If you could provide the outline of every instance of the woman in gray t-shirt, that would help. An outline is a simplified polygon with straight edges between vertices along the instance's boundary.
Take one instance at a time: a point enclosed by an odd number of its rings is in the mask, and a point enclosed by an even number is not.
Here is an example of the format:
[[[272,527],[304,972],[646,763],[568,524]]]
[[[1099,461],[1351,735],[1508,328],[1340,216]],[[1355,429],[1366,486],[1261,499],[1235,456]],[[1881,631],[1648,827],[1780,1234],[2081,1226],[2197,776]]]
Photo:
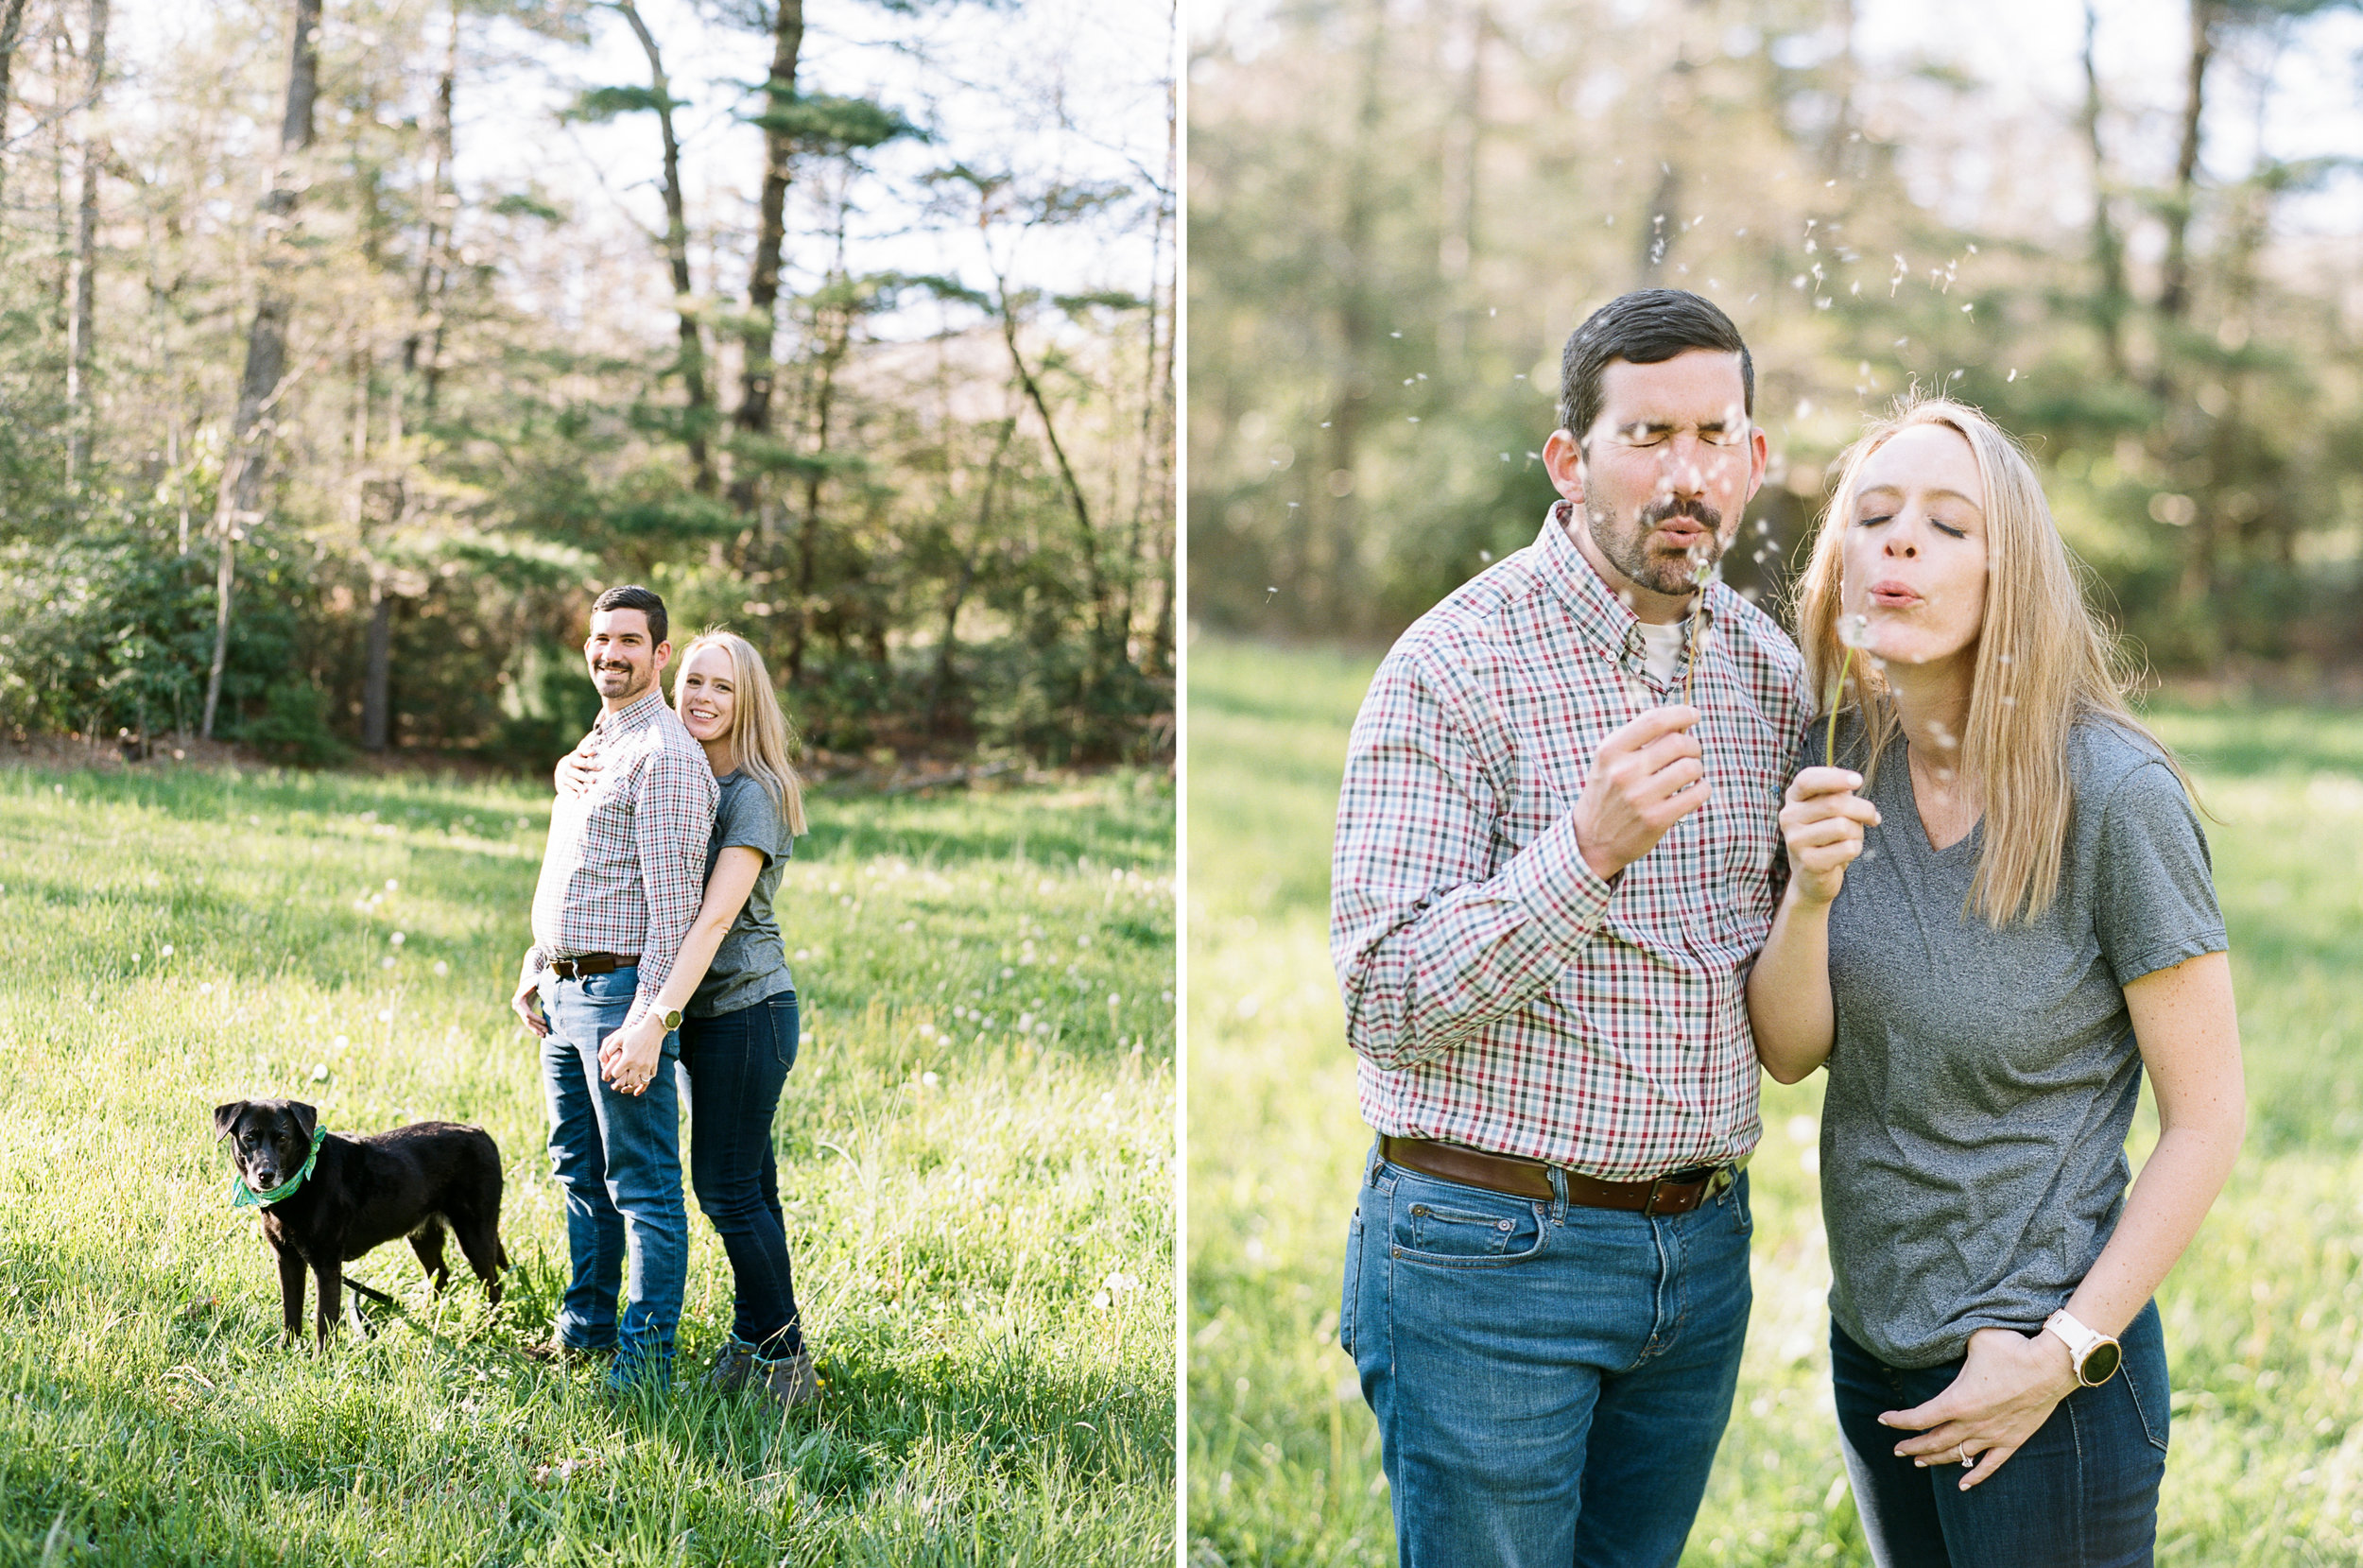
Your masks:
[[[819,1386],[795,1301],[771,1135],[776,1106],[800,1042],[797,997],[772,906],[784,862],[805,826],[799,782],[787,757],[787,729],[760,655],[744,638],[710,630],[688,643],[676,668],[675,709],[701,747],[721,788],[709,849],[703,902],[666,981],[642,1020],[612,1036],[602,1051],[653,1061],[669,1021],[680,1030],[680,1060],[691,1119],[690,1176],[699,1203],[721,1237],[735,1278],[733,1334],[718,1353],[710,1383],[724,1390],[751,1387],[786,1407],[816,1398]],[[560,767],[561,784],[595,767],[595,760],[578,752]]]
[[[1802,586],[1800,633],[1811,677],[1833,696],[1831,718],[1809,738],[1781,813],[1789,881],[1748,991],[1761,1060],[1784,1083],[1826,1065],[1820,1174],[1832,1265],[1832,1369],[1847,1465],[1875,1562],[1979,1564],[2150,1561],[2170,1397],[2153,1292],[2190,1241],[2231,1169],[2246,1113],[2226,944],[2198,819],[2172,755],[2132,717],[2110,671],[2108,635],[2086,609],[2030,464],[1977,410],[1931,399],[1874,426],[1850,454]],[[2131,1191],[2123,1146],[2146,1068],[2157,1092],[2162,1135]]]

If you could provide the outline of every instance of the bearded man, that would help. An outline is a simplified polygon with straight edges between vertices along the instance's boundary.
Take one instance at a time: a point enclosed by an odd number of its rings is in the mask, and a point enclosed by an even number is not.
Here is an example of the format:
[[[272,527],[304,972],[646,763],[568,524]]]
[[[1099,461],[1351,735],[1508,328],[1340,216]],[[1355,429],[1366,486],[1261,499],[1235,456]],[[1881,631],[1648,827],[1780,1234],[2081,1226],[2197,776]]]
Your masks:
[[[1339,1333],[1377,1419],[1405,1568],[1674,1564],[1682,1553],[1733,1395],[1750,1302],[1746,1161],[1762,1130],[1745,980],[1776,910],[1773,870],[1785,766],[1812,715],[1798,650],[1768,618],[1712,577],[1766,471],[1768,441],[1751,423],[1753,364],[1732,320],[1697,294],[1651,289],[1613,300],[1570,336],[1545,467],[1560,494],[1536,541],[1456,591],[1405,633],[1378,671],[1354,730],[1336,828],[1332,939],[1365,1117],[1377,1132],[1350,1231]]]

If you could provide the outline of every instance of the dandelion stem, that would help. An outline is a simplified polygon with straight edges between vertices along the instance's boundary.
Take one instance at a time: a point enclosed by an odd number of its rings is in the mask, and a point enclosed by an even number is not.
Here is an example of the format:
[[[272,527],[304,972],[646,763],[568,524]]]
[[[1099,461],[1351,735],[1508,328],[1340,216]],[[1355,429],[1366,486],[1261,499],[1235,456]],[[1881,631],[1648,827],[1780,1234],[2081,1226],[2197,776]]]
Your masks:
[[[1684,704],[1691,705],[1692,692],[1700,655],[1701,639],[1707,616],[1704,587],[1714,565],[1709,562],[1699,567],[1692,580],[1696,599],[1691,616],[1688,654],[1684,677]]]
[[[1828,726],[1825,737],[1825,767],[1834,767],[1835,732],[1839,701],[1843,695],[1854,649],[1851,645],[1846,647],[1839,671],[1835,681],[1829,702]]]

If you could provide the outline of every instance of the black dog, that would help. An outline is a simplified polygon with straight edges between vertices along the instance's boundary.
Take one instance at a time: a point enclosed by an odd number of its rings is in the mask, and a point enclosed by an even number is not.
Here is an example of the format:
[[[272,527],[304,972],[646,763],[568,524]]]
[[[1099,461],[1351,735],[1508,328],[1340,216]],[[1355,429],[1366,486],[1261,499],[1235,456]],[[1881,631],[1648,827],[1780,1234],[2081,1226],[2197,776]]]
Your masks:
[[[449,1277],[442,1251],[446,1221],[494,1306],[503,1297],[498,1270],[509,1265],[497,1232],[503,1180],[498,1146],[481,1128],[443,1122],[422,1122],[378,1134],[350,1138],[319,1132],[316,1108],[287,1099],[224,1104],[214,1111],[216,1141],[226,1138],[240,1180],[261,1204],[265,1233],[278,1256],[286,1338],[300,1335],[307,1265],[318,1283],[317,1335],[323,1348],[340,1310],[342,1284],[376,1295],[341,1275],[340,1265],[405,1234],[440,1293]],[[292,1193],[269,1196],[302,1174],[308,1161],[313,1167]]]

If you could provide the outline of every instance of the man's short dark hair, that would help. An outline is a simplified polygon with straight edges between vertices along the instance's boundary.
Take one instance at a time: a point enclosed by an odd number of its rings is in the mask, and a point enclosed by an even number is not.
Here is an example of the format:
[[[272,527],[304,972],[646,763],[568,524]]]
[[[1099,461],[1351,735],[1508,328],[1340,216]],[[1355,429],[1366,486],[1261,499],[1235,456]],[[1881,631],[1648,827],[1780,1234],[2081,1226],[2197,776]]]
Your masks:
[[[1752,418],[1753,377],[1751,357],[1735,325],[1718,306],[1692,292],[1671,289],[1647,289],[1627,293],[1599,307],[1566,339],[1558,412],[1561,428],[1568,430],[1581,446],[1602,407],[1602,376],[1609,364],[1619,359],[1637,364],[1659,364],[1695,348],[1739,354],[1746,412]]]
[[[605,590],[595,602],[594,612],[628,609],[642,611],[646,617],[652,646],[662,646],[667,641],[668,622],[664,602],[655,592],[640,585],[623,585]]]

